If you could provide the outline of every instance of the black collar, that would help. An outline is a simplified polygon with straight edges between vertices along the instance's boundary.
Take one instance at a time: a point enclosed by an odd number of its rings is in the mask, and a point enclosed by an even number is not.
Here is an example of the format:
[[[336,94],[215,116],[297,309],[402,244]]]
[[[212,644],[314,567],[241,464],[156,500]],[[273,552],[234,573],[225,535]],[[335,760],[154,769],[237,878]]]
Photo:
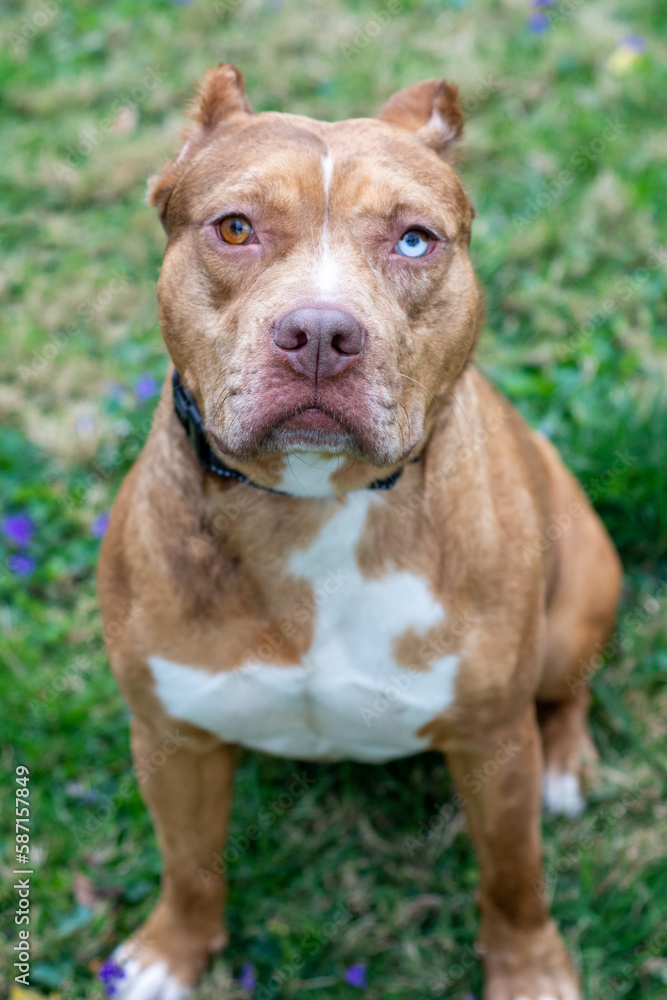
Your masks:
[[[175,412],[201,464],[209,471],[223,478],[227,478],[271,492],[290,495],[252,481],[241,472],[228,466],[212,449],[205,435],[202,418],[193,395],[182,385],[178,371],[174,368],[172,376],[173,398]],[[386,490],[391,489],[400,477],[403,471],[402,467],[385,479],[377,480],[368,485],[367,489]]]

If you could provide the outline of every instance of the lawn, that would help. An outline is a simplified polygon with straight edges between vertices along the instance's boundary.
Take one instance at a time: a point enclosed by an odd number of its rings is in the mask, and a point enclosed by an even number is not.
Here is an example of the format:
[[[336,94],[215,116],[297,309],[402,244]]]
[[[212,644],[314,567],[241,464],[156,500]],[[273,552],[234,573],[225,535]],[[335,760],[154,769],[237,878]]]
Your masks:
[[[570,0],[531,7],[526,0],[381,0],[377,6],[349,0],[194,0],[190,3],[62,0],[6,1],[0,14],[2,83],[0,445],[2,516],[0,539],[0,749],[7,788],[13,788],[16,765],[29,767],[32,811],[32,990],[70,1000],[103,996],[94,974],[101,959],[144,918],[156,896],[160,866],[153,833],[130,766],[127,712],[106,665],[93,577],[106,513],[148,430],[167,359],[158,331],[155,288],[165,238],[154,211],[145,206],[145,179],[178,150],[183,109],[204,69],[224,59],[243,68],[253,106],[331,118],[372,115],[394,90],[424,77],[443,76],[460,85],[468,122],[460,171],[477,211],[471,254],[487,295],[487,320],[477,363],[531,421],[549,434],[596,504],[622,554],[627,578],[618,628],[593,678],[592,726],[602,760],[582,819],[544,822],[547,882],[555,913],[582,974],[588,1000],[663,1000],[667,985],[667,808],[665,804],[667,680],[667,387],[667,119],[667,21],[659,0]],[[232,832],[238,844],[263,807],[273,815],[250,848],[229,856],[231,944],[196,995],[209,998],[254,996],[433,1000],[481,995],[481,971],[473,955],[477,869],[462,816],[447,807],[453,790],[442,761],[433,753],[384,767],[305,765],[246,753],[238,771]],[[14,988],[14,796],[4,798],[0,855],[0,998]],[[295,770],[304,775],[302,794],[285,796]]]

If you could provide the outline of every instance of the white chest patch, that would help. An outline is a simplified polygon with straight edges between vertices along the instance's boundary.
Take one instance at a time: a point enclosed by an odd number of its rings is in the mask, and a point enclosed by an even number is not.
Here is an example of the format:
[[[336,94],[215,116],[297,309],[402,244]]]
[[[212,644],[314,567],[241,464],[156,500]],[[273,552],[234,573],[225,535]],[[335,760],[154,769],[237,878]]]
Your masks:
[[[359,491],[348,495],[308,549],[295,552],[289,563],[290,574],[307,579],[313,586],[315,603],[313,643],[298,666],[277,666],[256,658],[236,670],[215,673],[152,656],[148,659],[156,684],[156,692],[167,713],[218,735],[226,741],[277,755],[302,759],[351,759],[375,763],[419,752],[429,745],[417,732],[452,703],[458,656],[448,654],[432,662],[427,670],[409,670],[394,661],[393,640],[412,629],[419,635],[446,620],[443,608],[433,596],[425,580],[409,571],[392,572],[376,580],[364,579],[356,562],[356,552],[369,509],[378,499],[371,491]]]
[[[336,495],[332,479],[340,469],[345,467],[347,461],[345,457],[338,454],[326,454],[314,452],[295,452],[288,455],[280,479],[275,488],[280,491],[297,497],[330,498]]]

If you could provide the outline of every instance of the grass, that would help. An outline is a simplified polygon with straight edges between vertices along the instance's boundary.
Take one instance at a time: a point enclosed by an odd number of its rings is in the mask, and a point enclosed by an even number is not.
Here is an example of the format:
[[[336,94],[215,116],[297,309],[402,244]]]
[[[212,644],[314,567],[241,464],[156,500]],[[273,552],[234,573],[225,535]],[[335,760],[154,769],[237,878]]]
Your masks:
[[[18,763],[30,767],[33,814],[33,989],[69,1000],[100,997],[95,964],[146,915],[156,894],[160,867],[153,834],[130,767],[126,710],[107,669],[96,606],[94,579],[100,521],[149,431],[154,387],[167,365],[157,326],[155,286],[164,239],[154,212],[143,206],[145,179],[177,150],[182,109],[204,69],[224,59],[242,67],[255,108],[289,110],[326,118],[372,114],[395,89],[431,75],[446,76],[461,86],[469,122],[461,172],[477,211],[471,256],[487,293],[487,324],[478,363],[530,419],[549,433],[590,493],[619,547],[626,567],[625,598],[607,666],[593,677],[592,729],[603,761],[581,820],[544,822],[548,891],[591,1000],[660,1000],[667,982],[663,904],[667,896],[665,777],[667,496],[666,279],[667,25],[657,1],[564,0],[547,11],[548,31],[530,31],[525,0],[397,0],[374,7],[354,0],[241,0],[91,4],[45,0],[26,6],[8,0],[2,11],[2,321],[0,454],[3,516],[27,513],[36,527],[27,547],[0,539],[2,762],[9,779]],[[438,820],[453,791],[442,762],[433,754],[383,767],[299,765],[247,753],[238,772],[232,833],[238,838],[266,806],[284,810],[230,866],[230,946],[196,996],[250,995],[231,980],[248,961],[258,969],[257,997],[344,998],[363,991],[342,981],[346,967],[367,962],[368,1000],[480,996],[481,974],[473,958],[477,867],[460,815]],[[0,997],[8,994],[13,978],[13,806],[3,806]],[[315,780],[300,796],[281,801],[296,766]],[[628,35],[646,39],[644,54],[618,43]]]

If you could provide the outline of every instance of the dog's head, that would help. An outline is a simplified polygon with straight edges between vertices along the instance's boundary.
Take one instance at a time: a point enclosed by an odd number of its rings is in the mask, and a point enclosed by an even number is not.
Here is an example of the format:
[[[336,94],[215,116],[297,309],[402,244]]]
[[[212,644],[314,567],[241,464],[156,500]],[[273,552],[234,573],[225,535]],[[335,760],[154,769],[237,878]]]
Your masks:
[[[447,157],[463,126],[457,90],[442,80],[421,82],[393,96],[376,118],[327,123],[296,115],[252,112],[239,71],[224,64],[208,73],[201,88],[188,139],[179,157],[151,182],[151,201],[157,208],[169,237],[158,289],[162,329],[171,357],[198,401],[210,439],[224,455],[246,462],[275,451],[341,452],[381,467],[401,463],[420,445],[430,420],[465,367],[475,341],[480,300],[468,253],[473,209]]]

